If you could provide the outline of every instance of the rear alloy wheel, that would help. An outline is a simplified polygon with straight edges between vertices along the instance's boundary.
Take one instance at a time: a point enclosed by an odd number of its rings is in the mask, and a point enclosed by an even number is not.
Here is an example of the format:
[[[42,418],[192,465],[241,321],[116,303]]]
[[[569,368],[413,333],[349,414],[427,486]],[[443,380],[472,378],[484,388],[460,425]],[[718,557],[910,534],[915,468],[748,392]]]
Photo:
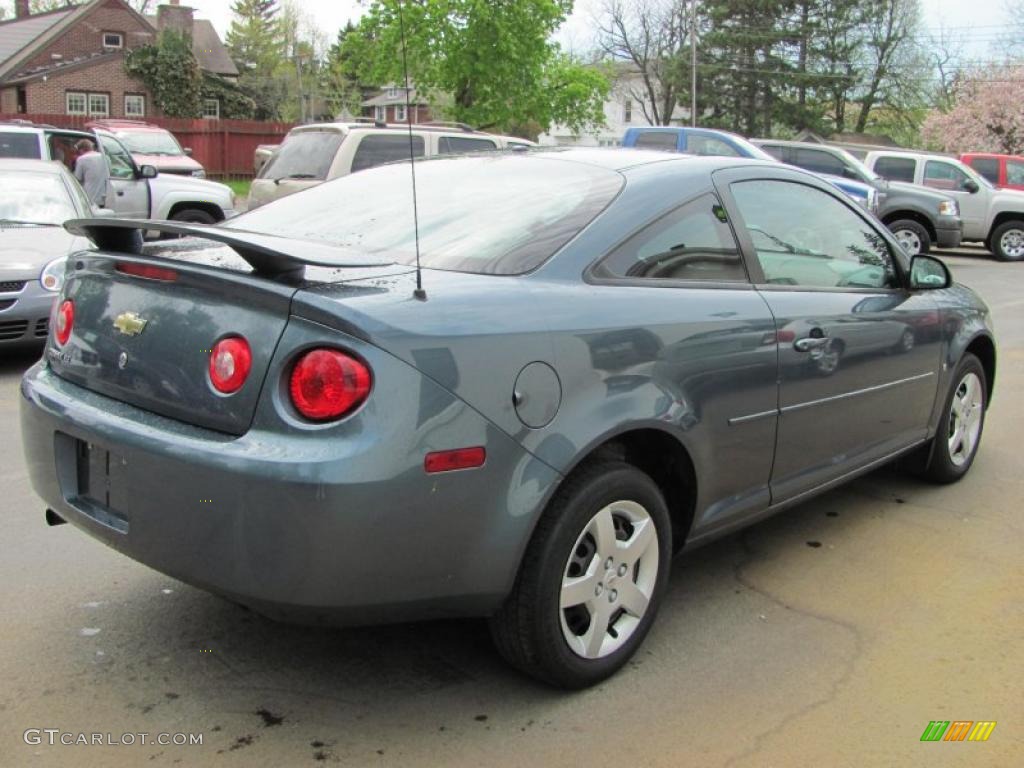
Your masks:
[[[931,458],[925,470],[925,477],[941,484],[955,482],[966,474],[973,462],[980,444],[985,419],[987,386],[985,372],[979,360],[973,354],[966,354],[957,367],[950,393],[947,397],[944,413],[932,445]]]
[[[990,239],[992,250],[997,258],[1002,261],[1017,261],[1024,260],[1024,221],[1010,221],[1001,225],[994,230]]]
[[[665,503],[655,483],[644,473],[624,462],[604,462],[583,469],[560,489],[540,520],[526,552],[512,593],[490,623],[497,650],[511,663],[531,676],[561,688],[582,688],[608,678],[630,659],[650,628],[667,581],[671,554],[671,525]]]
[[[931,239],[926,228],[914,220],[899,220],[890,223],[888,227],[907,254],[912,256],[929,253],[931,246]]]

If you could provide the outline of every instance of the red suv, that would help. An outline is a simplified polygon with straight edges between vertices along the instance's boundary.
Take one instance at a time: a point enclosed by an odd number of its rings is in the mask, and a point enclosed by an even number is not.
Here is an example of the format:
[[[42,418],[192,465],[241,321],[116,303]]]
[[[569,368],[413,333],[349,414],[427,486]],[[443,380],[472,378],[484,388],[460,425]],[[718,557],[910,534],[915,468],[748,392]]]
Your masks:
[[[125,120],[94,120],[85,126],[90,129],[104,131],[113,135],[129,150],[138,165],[152,165],[162,174],[174,174],[205,178],[206,174],[202,165],[192,158],[190,148],[182,148],[173,134],[161,127],[141,121]]]
[[[1019,190],[1024,190],[1024,157],[1004,154],[984,153],[965,153],[960,156],[960,161],[970,166],[997,187]]]

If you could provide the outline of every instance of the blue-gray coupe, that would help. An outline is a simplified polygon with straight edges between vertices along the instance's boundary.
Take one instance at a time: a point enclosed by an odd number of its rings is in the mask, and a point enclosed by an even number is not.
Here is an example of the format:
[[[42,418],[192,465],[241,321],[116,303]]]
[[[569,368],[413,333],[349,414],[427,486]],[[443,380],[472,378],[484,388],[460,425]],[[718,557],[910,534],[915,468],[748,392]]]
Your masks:
[[[22,435],[31,479],[52,524],[66,521],[148,566],[271,616],[294,621],[360,623],[457,616],[487,616],[500,654],[526,672],[559,687],[580,688],[610,676],[635,653],[654,620],[674,554],[731,532],[897,458],[932,482],[958,481],[974,461],[994,383],[996,351],[988,309],[935,258],[907,256],[885,227],[831,185],[798,169],[750,159],[674,155],[640,150],[573,149],[459,157],[417,163],[415,210],[409,163],[385,166],[323,184],[217,226],[96,219],[68,223],[97,246],[70,258],[44,357],[22,379]],[[187,237],[142,245],[139,227]]]

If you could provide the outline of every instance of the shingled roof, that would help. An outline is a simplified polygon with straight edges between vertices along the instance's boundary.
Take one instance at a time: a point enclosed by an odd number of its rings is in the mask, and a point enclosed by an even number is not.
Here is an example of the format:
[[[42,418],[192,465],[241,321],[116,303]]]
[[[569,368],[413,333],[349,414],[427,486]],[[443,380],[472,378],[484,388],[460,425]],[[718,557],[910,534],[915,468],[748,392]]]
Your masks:
[[[227,49],[213,25],[211,21],[204,19],[194,19],[192,35],[193,41],[193,52],[200,66],[204,71],[224,76],[238,76],[239,72]],[[157,25],[157,16],[148,14],[145,19],[156,29]]]
[[[45,13],[35,14],[23,19],[16,19],[0,22],[0,78],[9,74],[10,64],[16,64],[15,59],[24,59],[25,55],[19,56],[18,54],[27,54],[49,40],[54,31],[71,17],[81,12],[82,6],[61,9]]]

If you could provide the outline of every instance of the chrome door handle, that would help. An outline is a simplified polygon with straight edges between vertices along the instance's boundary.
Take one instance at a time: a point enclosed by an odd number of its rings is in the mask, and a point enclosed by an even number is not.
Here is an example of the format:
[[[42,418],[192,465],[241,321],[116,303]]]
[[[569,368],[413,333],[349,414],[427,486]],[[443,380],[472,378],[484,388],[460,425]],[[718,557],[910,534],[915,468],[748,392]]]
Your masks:
[[[806,352],[824,347],[828,344],[829,340],[827,337],[809,337],[796,340],[794,343],[794,347],[797,351]]]

